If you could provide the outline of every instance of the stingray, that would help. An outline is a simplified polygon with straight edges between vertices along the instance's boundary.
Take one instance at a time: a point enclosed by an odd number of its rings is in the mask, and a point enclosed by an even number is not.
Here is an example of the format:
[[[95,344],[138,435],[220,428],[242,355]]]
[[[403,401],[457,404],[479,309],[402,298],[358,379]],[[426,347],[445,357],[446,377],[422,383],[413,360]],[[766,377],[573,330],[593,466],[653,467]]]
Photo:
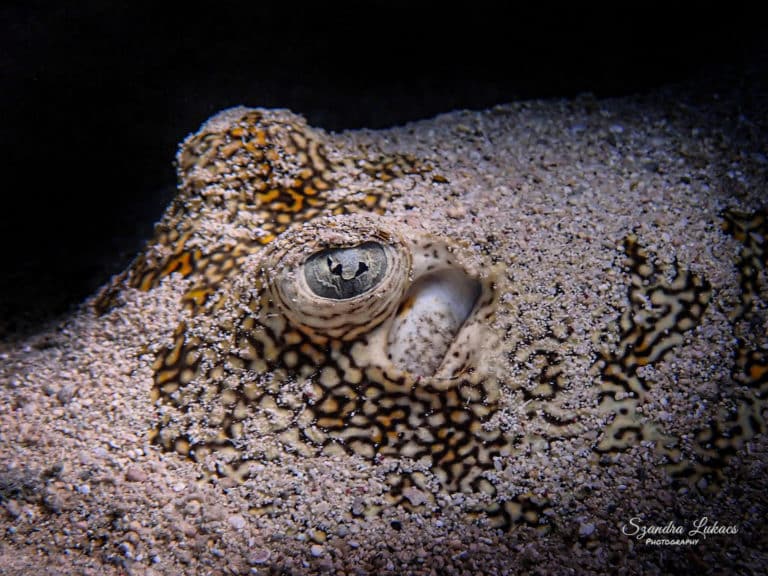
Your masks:
[[[400,191],[395,182],[414,178],[437,188],[451,185],[431,163],[405,155],[341,158],[326,151],[326,136],[289,112],[236,108],[217,115],[183,143],[178,156],[179,190],[144,252],[95,299],[94,306],[103,315],[119,307],[124,289],[151,291],[163,282],[187,282],[180,304],[187,315],[155,357],[151,399],[158,412],[151,438],[161,448],[196,461],[206,473],[241,482],[257,474],[257,463],[274,458],[259,438],[275,438],[285,450],[306,456],[345,454],[375,461],[392,457],[419,463],[389,473],[387,503],[423,513],[437,507],[436,493],[480,494],[481,510],[493,527],[506,528],[519,523],[547,526],[548,496],[527,492],[501,497],[492,474],[503,459],[520,456],[521,439],[493,424],[505,378],[493,365],[502,337],[493,323],[499,302],[500,269],[491,253],[481,265],[465,245],[386,214],[389,203]],[[624,242],[627,278],[627,307],[617,320],[617,344],[596,359],[598,409],[607,422],[593,448],[596,454],[617,454],[642,441],[653,441],[674,479],[696,486],[716,486],[728,458],[763,428],[767,360],[756,339],[742,334],[733,377],[747,388],[732,412],[722,414],[697,433],[692,457],[683,455],[676,441],[639,414],[651,385],[637,369],[662,361],[701,323],[713,295],[709,283],[676,261],[670,270],[661,270],[633,232]],[[765,214],[724,212],[725,231],[745,243],[740,262],[742,305],[733,318],[734,331],[746,321],[758,289],[758,269],[765,267]],[[544,359],[537,387],[524,392],[528,414],[547,418],[555,436],[570,433],[581,414],[556,412],[554,399],[563,392],[565,375],[557,350],[533,351]],[[358,180],[352,188],[342,182],[350,178]]]

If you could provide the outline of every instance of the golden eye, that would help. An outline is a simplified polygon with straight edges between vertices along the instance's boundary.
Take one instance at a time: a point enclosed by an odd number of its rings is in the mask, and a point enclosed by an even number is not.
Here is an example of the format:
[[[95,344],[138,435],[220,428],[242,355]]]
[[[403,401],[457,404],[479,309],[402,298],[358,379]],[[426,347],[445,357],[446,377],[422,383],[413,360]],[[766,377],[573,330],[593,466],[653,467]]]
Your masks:
[[[335,300],[345,300],[359,296],[374,288],[380,283],[388,269],[387,257],[384,248],[376,242],[366,242],[360,245],[346,248],[332,248],[321,251],[311,256],[304,264],[304,274],[308,287],[318,296]]]

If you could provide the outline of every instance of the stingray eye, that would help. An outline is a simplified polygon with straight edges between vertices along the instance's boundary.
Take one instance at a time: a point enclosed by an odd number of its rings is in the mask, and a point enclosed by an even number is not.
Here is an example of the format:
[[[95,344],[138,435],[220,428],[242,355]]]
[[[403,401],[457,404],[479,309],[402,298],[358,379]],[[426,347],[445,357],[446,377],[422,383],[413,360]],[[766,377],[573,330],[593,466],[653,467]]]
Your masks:
[[[359,296],[376,287],[384,277],[388,267],[386,254],[383,247],[375,242],[367,242],[357,246],[346,248],[334,248],[323,250],[311,256],[304,264],[304,274],[308,286],[317,296],[337,300],[345,300]]]
[[[412,255],[408,243],[398,231],[383,221],[361,216],[350,216],[340,220],[319,220],[287,233],[277,241],[266,259],[267,285],[272,299],[283,316],[296,328],[306,333],[350,340],[369,332],[393,315],[409,284],[412,271]]]

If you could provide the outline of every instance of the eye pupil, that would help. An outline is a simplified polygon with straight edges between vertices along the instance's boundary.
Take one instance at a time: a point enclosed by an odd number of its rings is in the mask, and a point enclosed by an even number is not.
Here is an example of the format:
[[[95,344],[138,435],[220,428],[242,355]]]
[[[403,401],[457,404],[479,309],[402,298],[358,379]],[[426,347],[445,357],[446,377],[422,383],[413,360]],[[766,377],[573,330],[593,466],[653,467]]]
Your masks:
[[[334,261],[329,257],[327,260],[330,273],[338,276],[342,276],[342,267],[341,263],[336,263],[334,266]]]
[[[387,257],[382,246],[374,242],[367,242],[354,247],[326,249],[311,256],[304,264],[304,272],[308,285],[315,294],[321,297],[340,300],[356,297],[370,290],[380,283],[387,270]]]

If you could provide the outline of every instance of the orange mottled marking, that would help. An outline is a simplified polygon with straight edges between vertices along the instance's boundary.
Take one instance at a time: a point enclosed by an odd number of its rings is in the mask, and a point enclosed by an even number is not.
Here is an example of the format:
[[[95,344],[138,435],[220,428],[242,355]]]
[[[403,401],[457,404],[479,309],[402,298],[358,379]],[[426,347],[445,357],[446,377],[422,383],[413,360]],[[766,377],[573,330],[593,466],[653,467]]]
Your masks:
[[[209,296],[213,293],[213,289],[209,287],[203,288],[196,288],[191,290],[184,294],[182,301],[185,303],[190,302],[197,307],[202,306],[206,301]]]
[[[288,190],[289,193],[294,200],[294,203],[287,209],[292,212],[299,212],[303,209],[304,197],[302,194],[298,193],[293,190]]]
[[[178,369],[174,369],[170,370],[164,370],[156,374],[155,379],[155,386],[161,386],[167,382],[175,379],[178,373]]]
[[[142,280],[138,287],[139,290],[146,292],[150,290],[153,286],[156,275],[152,273],[149,273],[142,277]]]
[[[242,142],[240,140],[236,140],[221,148],[221,153],[224,158],[229,158],[243,146]]]
[[[768,365],[764,365],[756,364],[750,368],[750,378],[756,381],[760,379],[768,374]]]
[[[172,258],[164,268],[161,274],[164,276],[168,275],[174,272],[178,272],[185,277],[192,273],[193,269],[192,262],[192,254],[189,252],[185,252],[174,258]]]
[[[327,190],[329,187],[328,183],[322,179],[317,177],[315,177],[312,181],[314,185],[314,187],[321,191]]]
[[[267,192],[259,195],[259,200],[263,203],[267,203],[273,201],[279,197],[279,189],[271,189]]]

